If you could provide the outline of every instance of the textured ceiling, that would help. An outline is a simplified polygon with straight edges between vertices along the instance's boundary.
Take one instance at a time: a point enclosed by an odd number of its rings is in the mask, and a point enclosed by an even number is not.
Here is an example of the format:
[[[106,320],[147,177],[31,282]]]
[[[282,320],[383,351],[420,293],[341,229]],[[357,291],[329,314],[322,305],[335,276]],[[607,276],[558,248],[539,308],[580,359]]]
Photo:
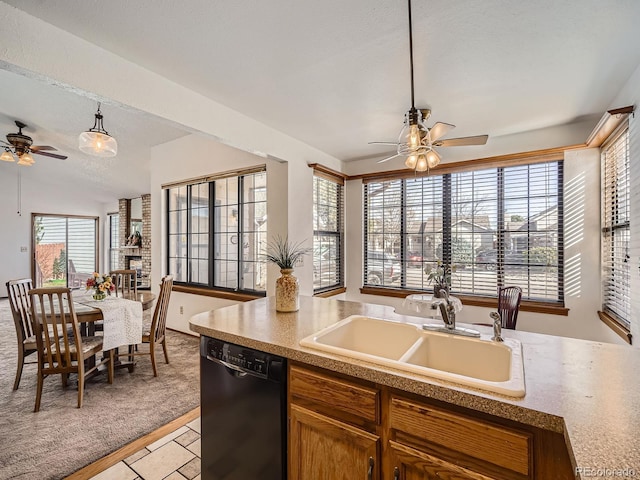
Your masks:
[[[266,1],[150,0],[100,2],[96,0],[6,0],[11,5],[198,92],[344,161],[385,149],[366,145],[369,140],[396,140],[404,114],[410,105],[407,13],[406,2],[385,0]],[[575,122],[589,115],[600,116],[640,62],[640,0],[541,0],[529,1],[497,0],[413,0],[416,97],[416,105],[433,109],[431,122],[442,121],[458,125],[449,137],[489,133],[491,138]],[[105,124],[119,127],[125,139],[124,125],[107,116]],[[87,102],[81,128],[91,116],[91,103]]]

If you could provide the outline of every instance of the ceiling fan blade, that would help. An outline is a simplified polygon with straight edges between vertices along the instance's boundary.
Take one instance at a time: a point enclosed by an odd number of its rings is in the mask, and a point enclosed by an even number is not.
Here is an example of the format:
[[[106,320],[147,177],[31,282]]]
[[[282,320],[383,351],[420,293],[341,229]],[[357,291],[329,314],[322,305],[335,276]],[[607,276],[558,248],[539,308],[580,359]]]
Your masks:
[[[448,124],[440,122],[438,122],[433,125],[429,131],[430,137],[431,142],[434,142],[445,135],[453,129],[455,128],[455,125]]]
[[[28,148],[33,152],[45,150],[51,150],[56,151],[58,150],[54,147],[50,146],[32,146]]]
[[[443,140],[441,140],[433,143],[434,146],[441,147],[466,146],[481,145],[485,145],[488,139],[488,135],[480,135],[476,136],[463,137]]]
[[[368,144],[388,145],[398,145],[398,142],[368,142]]]
[[[395,154],[391,156],[378,161],[377,163],[383,163],[387,161],[397,157],[401,155],[399,154]]]
[[[32,151],[32,153],[39,155],[45,156],[58,159],[64,160],[68,158],[67,156],[50,153],[41,151]]]
[[[12,145],[5,141],[1,140],[0,139],[0,143],[4,144],[10,147],[12,147]]]

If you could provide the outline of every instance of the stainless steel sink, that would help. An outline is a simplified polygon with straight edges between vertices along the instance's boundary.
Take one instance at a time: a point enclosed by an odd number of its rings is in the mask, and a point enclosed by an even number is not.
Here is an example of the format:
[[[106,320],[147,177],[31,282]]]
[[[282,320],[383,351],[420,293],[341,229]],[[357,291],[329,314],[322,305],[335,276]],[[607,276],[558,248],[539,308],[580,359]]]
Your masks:
[[[418,325],[363,316],[353,315],[299,341],[302,346],[370,362],[417,374],[440,379],[514,397],[525,396],[524,372],[521,345],[519,341],[507,338],[503,343],[492,342],[488,336],[477,338],[461,337],[444,333],[425,331]]]

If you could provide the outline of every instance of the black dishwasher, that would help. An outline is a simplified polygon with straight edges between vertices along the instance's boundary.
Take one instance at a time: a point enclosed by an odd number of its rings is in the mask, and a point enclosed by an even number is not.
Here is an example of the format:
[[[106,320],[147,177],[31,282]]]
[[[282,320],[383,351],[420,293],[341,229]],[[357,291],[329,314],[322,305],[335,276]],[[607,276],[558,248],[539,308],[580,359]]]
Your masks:
[[[277,356],[203,336],[200,343],[201,399],[201,479],[206,480],[230,480],[235,479],[286,480],[286,359]]]

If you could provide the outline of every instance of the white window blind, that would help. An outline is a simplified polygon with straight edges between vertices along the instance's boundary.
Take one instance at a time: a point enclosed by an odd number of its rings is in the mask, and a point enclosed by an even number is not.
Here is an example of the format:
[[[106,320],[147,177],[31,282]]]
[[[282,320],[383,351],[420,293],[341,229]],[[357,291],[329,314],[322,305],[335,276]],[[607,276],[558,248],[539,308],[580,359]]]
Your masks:
[[[629,253],[630,231],[630,188],[629,165],[629,136],[628,127],[624,126],[620,132],[616,134],[603,146],[601,155],[602,197],[601,207],[602,211],[602,271],[603,293],[603,310],[613,316],[626,327],[630,328],[630,258]]]
[[[314,292],[318,293],[341,287],[344,283],[343,278],[343,184],[320,176],[314,176],[313,203],[314,238],[313,243],[313,270]]]
[[[421,290],[431,290],[427,275],[440,262],[454,265],[456,270],[452,278],[452,292],[495,297],[499,286],[520,286],[527,300],[563,303],[563,163],[554,161],[421,177],[368,182],[364,187],[365,207],[364,285]]]

